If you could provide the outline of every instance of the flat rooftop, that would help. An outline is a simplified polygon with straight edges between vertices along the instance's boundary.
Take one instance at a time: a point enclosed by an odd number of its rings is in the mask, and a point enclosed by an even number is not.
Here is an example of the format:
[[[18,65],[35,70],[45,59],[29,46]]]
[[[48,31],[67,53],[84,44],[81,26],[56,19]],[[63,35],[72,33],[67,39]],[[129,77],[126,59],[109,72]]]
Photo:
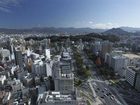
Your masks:
[[[138,55],[130,53],[131,54],[124,54],[122,55],[128,58],[131,59],[139,58],[140,60],[140,55]]]
[[[42,103],[53,102],[58,102],[61,101],[59,102],[64,101],[74,101],[75,100],[74,96],[70,94],[68,95],[63,95],[59,92],[54,92],[56,91],[52,92],[44,92],[44,93],[39,95],[37,100],[39,101],[37,102],[44,102]]]
[[[140,67],[134,66],[130,66],[127,68],[131,69],[136,72],[140,73]]]
[[[125,59],[126,57],[125,56],[117,55],[112,58],[117,59]]]

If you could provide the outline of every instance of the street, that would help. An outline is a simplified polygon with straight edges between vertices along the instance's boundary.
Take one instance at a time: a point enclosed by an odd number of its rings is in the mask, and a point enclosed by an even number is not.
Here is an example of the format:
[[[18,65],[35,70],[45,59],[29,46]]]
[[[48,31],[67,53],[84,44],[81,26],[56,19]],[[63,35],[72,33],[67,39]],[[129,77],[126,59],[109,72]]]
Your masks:
[[[108,81],[109,80],[104,80],[101,76],[96,73],[96,69],[93,67],[94,63],[89,59],[88,59],[87,55],[83,52],[80,54],[82,54],[84,61],[84,63],[88,66],[89,66],[90,71],[91,69],[91,78],[87,81],[90,82],[89,85],[92,84],[92,85],[91,89],[93,93],[93,97],[96,99],[98,96],[99,98],[102,102],[105,105],[127,105],[127,104],[124,100],[119,94],[113,87],[109,86]]]

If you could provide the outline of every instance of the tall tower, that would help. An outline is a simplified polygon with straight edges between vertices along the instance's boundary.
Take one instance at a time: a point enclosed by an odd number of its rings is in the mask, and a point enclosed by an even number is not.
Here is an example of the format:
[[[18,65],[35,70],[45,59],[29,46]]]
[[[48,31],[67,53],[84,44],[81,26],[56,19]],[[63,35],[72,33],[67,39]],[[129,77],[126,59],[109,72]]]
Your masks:
[[[18,64],[20,68],[23,68],[23,62],[22,51],[18,50],[20,49],[16,49],[14,50],[15,58],[15,62],[17,66]]]

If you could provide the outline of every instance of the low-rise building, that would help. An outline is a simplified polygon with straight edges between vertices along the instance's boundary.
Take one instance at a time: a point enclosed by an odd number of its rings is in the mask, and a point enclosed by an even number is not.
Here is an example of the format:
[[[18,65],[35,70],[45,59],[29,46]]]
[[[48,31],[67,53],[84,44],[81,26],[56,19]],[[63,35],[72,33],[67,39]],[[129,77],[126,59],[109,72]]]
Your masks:
[[[19,80],[13,79],[15,80],[8,81],[8,83],[12,88],[13,91],[16,92],[19,90],[22,90],[23,86],[22,82]]]
[[[11,92],[0,91],[0,105],[5,105],[9,103],[11,96]]]
[[[129,59],[128,62],[129,67],[130,66],[134,66],[138,64],[140,65],[140,55],[133,54],[131,53],[126,53],[128,54],[124,54],[122,55]]]
[[[45,92],[44,94],[40,94],[38,97],[37,102],[38,105],[77,105],[78,103],[78,102],[75,97],[75,96],[70,94],[68,95],[63,95],[59,92],[54,92],[56,91],[52,92]]]
[[[4,85],[4,83],[6,80],[6,76],[5,75],[1,75],[0,78],[0,86]]]
[[[2,61],[9,60],[11,60],[10,53],[11,52],[7,49],[0,49],[0,54],[1,54],[3,58]]]

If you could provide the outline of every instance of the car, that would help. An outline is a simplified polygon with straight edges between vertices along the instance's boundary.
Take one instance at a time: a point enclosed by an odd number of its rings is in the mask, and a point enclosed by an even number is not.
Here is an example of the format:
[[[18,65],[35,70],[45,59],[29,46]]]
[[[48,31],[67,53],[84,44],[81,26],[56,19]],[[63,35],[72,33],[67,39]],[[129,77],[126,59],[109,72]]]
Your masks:
[[[104,98],[102,95],[101,98]]]
[[[100,90],[98,87],[97,90]]]
[[[113,95],[109,98],[112,100],[116,99],[115,98]]]
[[[113,95],[110,97],[115,98],[115,96]]]
[[[108,92],[106,95],[109,96]]]
[[[115,99],[111,96],[110,99],[113,100]]]
[[[96,89],[95,92],[98,92]]]
[[[104,94],[105,97],[108,97],[106,96],[108,95]]]
[[[102,92],[104,93],[103,89]]]
[[[111,95],[110,91],[108,94],[109,95]]]
[[[104,90],[109,90],[106,88],[104,88]]]

